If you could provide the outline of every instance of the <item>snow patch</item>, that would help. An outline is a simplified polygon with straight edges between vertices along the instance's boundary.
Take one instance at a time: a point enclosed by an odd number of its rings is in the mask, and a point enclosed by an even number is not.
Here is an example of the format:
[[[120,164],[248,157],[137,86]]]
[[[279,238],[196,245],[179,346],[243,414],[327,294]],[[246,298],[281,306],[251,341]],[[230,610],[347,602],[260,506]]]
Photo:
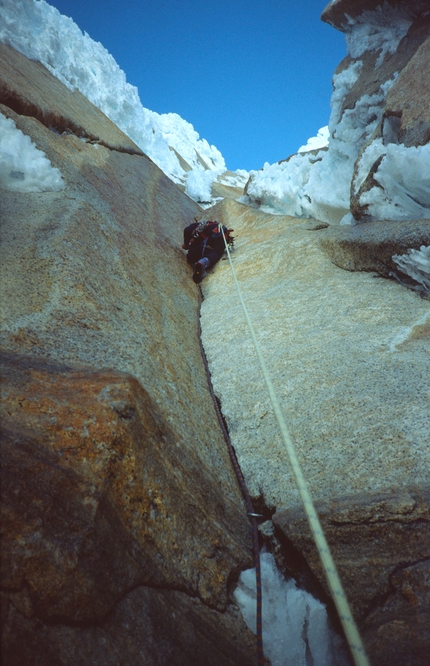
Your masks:
[[[318,149],[327,146],[329,141],[329,132],[328,125],[324,127],[319,129],[317,135],[308,139],[307,143],[298,149],[298,153],[305,152]]]
[[[195,169],[189,173],[186,186],[186,194],[196,201],[196,202],[207,203],[211,202],[212,197],[211,188],[214,181],[217,178],[218,172],[201,169]]]
[[[360,158],[358,173],[354,186],[356,191],[373,164],[382,156],[382,160],[372,178],[380,184],[363,193],[360,197],[360,204],[367,205],[368,214],[377,219],[390,219],[394,220],[413,219],[430,219],[430,145],[406,147],[400,144],[390,143],[384,146],[382,138],[372,142],[365,150]]]
[[[57,168],[53,167],[50,161],[42,151],[31,141],[30,137],[17,128],[13,120],[6,117],[0,112],[0,188],[11,191],[27,193],[32,192],[59,191],[64,189],[65,185],[60,172]]]
[[[350,212],[349,212],[341,219],[339,224],[342,226],[349,226],[347,225],[353,226],[356,224],[356,220],[355,220]]]
[[[333,91],[330,102],[331,110],[329,125],[330,134],[336,126],[340,119],[343,101],[346,95],[352,88],[358,79],[362,68],[362,64],[361,60],[356,62],[353,62],[343,70],[333,76]]]

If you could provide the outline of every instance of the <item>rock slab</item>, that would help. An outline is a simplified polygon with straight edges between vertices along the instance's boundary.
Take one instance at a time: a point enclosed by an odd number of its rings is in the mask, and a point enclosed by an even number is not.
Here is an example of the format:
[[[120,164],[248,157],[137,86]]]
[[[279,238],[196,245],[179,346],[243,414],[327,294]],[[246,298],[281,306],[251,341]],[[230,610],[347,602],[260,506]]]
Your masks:
[[[370,272],[388,260],[386,253],[428,228],[426,223],[385,227],[383,222],[363,225],[364,237],[350,229],[284,216],[271,216],[229,200],[211,209],[209,215],[235,230],[236,241],[232,259],[239,285],[311,493],[321,511],[348,596],[360,623],[371,663],[407,666],[422,662],[430,647],[428,631],[429,515],[428,487],[430,414],[430,305],[416,293]],[[302,569],[310,572],[309,590],[322,592],[323,579],[315,546],[308,540],[299,495],[268,396],[228,263],[222,261],[202,284],[205,297],[202,309],[203,339],[214,383],[242,470],[256,505],[267,519],[271,518],[283,535],[280,541],[289,574],[301,577]],[[294,569],[286,539],[292,544],[301,564]],[[394,641],[396,625],[401,629]]]
[[[3,46],[0,51],[2,79],[0,107],[61,172],[66,188],[61,192],[20,193],[3,190],[0,203],[2,246],[2,330],[3,370],[2,437],[3,480],[2,653],[6,664],[71,664],[118,663],[119,658],[130,664],[252,664],[255,657],[254,640],[231,602],[230,594],[240,570],[251,565],[251,539],[246,512],[211,403],[197,337],[197,293],[180,247],[182,230],[201,210],[95,107],[60,84],[40,65]]]

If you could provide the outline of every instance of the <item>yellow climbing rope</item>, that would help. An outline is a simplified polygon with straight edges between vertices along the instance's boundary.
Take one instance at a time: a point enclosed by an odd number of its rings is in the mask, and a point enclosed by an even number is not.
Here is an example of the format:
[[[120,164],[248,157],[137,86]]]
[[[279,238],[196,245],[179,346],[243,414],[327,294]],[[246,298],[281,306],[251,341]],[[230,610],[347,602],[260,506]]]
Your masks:
[[[356,666],[369,666],[369,662],[360,636],[334,562],[306,482],[297,458],[294,446],[292,441],[264,359],[243,299],[222,225],[219,225],[223,238],[238,295],[255,348],[274,411],[291,465],[296,483],[323,566],[326,577],[353,659]]]

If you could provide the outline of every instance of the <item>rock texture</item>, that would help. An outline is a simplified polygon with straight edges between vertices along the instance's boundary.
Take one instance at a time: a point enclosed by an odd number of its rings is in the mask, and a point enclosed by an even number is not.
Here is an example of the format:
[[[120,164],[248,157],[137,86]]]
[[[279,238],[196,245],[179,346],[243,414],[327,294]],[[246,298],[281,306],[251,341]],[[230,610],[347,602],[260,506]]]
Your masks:
[[[425,482],[427,477],[429,416],[428,378],[430,374],[428,347],[429,302],[402,288],[395,281],[383,280],[368,273],[357,273],[341,270],[329,260],[320,245],[331,233],[331,227],[311,231],[306,221],[285,216],[272,216],[226,200],[210,210],[211,216],[234,228],[237,238],[233,259],[240,285],[270,368],[313,494],[317,499],[331,496],[335,478],[337,494],[347,494],[408,483]],[[215,268],[216,278],[203,281],[205,300],[202,307],[203,340],[212,371],[215,390],[220,399],[237,452],[254,496],[264,495],[267,505],[283,509],[298,503],[298,496],[287,465],[267,396],[241,310],[228,263],[223,261]]]
[[[427,664],[430,639],[430,588],[428,575],[430,563],[430,490],[399,488],[389,491],[334,499],[318,504],[317,510],[334,557],[347,595],[350,599],[353,611],[372,656],[372,663],[384,665],[399,664]],[[304,556],[308,565],[328,595],[326,581],[303,510],[299,508],[276,513],[273,522],[286,551],[286,560],[293,575],[300,576],[304,568],[291,554],[298,551]]]
[[[426,145],[430,140],[430,109],[423,99],[423,91],[429,90],[430,82],[429,66],[430,60],[430,38],[426,38],[419,46],[414,55],[401,72],[394,86],[389,90],[386,100],[383,123],[383,130],[386,123],[393,119],[397,120],[396,130],[397,134],[397,141],[407,147]],[[421,20],[415,27],[408,39],[408,43],[416,40],[419,43],[426,32],[426,24]]]
[[[348,593],[360,621],[365,616],[364,637],[372,663],[388,663],[378,656],[398,650],[399,666],[416,663],[406,655],[427,655],[430,644],[428,634],[420,629],[428,620],[428,593],[424,577],[429,573],[428,492],[430,409],[429,302],[394,282],[369,273],[340,270],[329,258],[320,244],[331,245],[339,229],[287,216],[271,216],[231,201],[224,201],[210,211],[210,216],[234,228],[237,239],[233,260],[240,287],[290,429],[300,462],[314,499],[326,502],[323,517],[329,525],[336,560],[340,560],[341,575],[346,569]],[[268,519],[275,512],[274,520],[306,560],[317,577],[316,551],[289,516],[301,516],[300,501],[237,296],[229,265],[222,261],[202,284],[205,297],[202,310],[203,339],[214,382],[238,457],[256,504]],[[361,270],[372,270],[372,262],[384,261],[386,238],[377,224],[368,226],[367,244],[345,245],[343,261]],[[384,499],[389,490],[418,485],[428,488],[417,497],[411,489],[403,513],[402,495]],[[403,575],[418,581],[411,584],[420,603],[403,602]],[[354,575],[347,558],[356,549],[363,577]],[[415,632],[421,635],[415,650]],[[402,629],[395,637],[396,621]],[[381,520],[374,518],[382,506]],[[349,498],[345,509],[342,496]],[[395,229],[401,243],[402,233]],[[403,231],[408,238],[407,224]]]
[[[428,529],[429,337],[430,303],[394,282],[361,271],[391,272],[390,255],[426,241],[427,223],[353,228],[345,231],[320,222],[262,213],[228,199],[203,212],[95,108],[54,80],[41,66],[1,46],[0,108],[47,156],[64,177],[64,191],[27,194],[2,191],[3,377],[3,478],[2,651],[6,665],[64,666],[126,663],[132,665],[255,664],[254,640],[239,616],[231,595],[240,570],[251,566],[249,524],[210,401],[198,347],[196,290],[180,248],[182,228],[196,216],[216,219],[235,231],[234,265],[309,485],[319,507],[373,663],[417,666],[428,652]],[[203,338],[215,386],[239,461],[260,511],[275,524],[283,561],[294,571],[288,556],[294,549],[297,575],[305,568],[315,589],[325,597],[323,577],[301,513],[299,500],[236,294],[229,266],[222,260],[203,283]],[[412,138],[427,126],[412,108],[395,127]],[[417,23],[407,38],[417,53],[426,40]],[[392,113],[403,103],[393,88]],[[359,87],[344,104],[354,105]]]
[[[237,174],[230,171],[226,171],[213,182],[212,189],[212,196],[215,198],[231,198],[236,199],[241,197],[244,193],[244,187],[230,184],[236,180],[237,180]]]
[[[78,91],[71,92],[40,63],[32,60],[29,66],[27,57],[0,42],[1,67],[0,98],[3,105],[21,115],[36,119],[47,128],[59,134],[70,134],[92,143],[103,145],[112,150],[143,156],[142,151],[111,121],[93,105]]]
[[[240,570],[250,566],[251,541],[246,513],[211,404],[197,339],[197,294],[180,247],[182,229],[200,211],[136,146],[80,95],[67,90],[41,66],[2,46],[0,112],[11,118],[61,172],[66,186],[62,192],[22,193],[1,191],[3,319],[1,339],[4,355],[2,425],[3,492],[2,649],[5,664],[65,665],[102,663],[153,664],[253,664],[254,642],[229,597]]]
[[[408,221],[377,221],[355,226],[333,226],[327,225],[325,231],[320,236],[321,247],[327,254],[331,261],[341,268],[352,271],[374,271],[384,277],[397,277],[401,282],[428,297],[422,285],[415,284],[399,271],[399,266],[393,261],[393,256],[406,254],[410,248],[419,249],[422,245],[426,246],[430,245],[430,220],[412,220]]]

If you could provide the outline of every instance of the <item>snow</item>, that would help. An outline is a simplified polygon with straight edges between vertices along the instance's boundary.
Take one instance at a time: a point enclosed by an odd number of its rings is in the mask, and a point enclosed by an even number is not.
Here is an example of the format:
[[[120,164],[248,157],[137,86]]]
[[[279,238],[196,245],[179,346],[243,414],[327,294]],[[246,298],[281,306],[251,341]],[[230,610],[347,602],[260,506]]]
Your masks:
[[[13,120],[6,117],[0,112],[0,188],[7,190],[26,193],[33,192],[56,191],[64,189],[65,185],[59,170],[53,166],[45,154],[37,148],[30,138],[17,128]]]
[[[189,173],[186,186],[186,193],[193,199],[198,202],[205,203],[211,202],[212,195],[211,192],[211,187],[218,174],[217,172],[200,169],[195,169]]]
[[[401,271],[405,273],[424,286],[425,290],[430,294],[430,246],[421,245],[420,250],[410,249],[405,255],[394,255],[393,259],[399,267]]]
[[[219,173],[226,169],[224,158],[218,149],[199,137],[193,126],[174,113],[158,114],[143,107],[140,101],[137,88],[127,83],[125,74],[105,48],[82,32],[72,19],[62,15],[44,0],[27,0],[20,2],[13,0],[3,0],[1,4],[2,22],[0,29],[0,40],[35,60],[39,61],[71,90],[78,90],[111,119],[123,131],[175,182],[184,184],[189,170],[206,168]],[[187,169],[182,167],[175,150],[188,165]],[[199,197],[206,193],[192,189]]]
[[[202,168],[191,171],[188,177],[186,185],[186,193],[193,199],[202,205],[202,207],[207,207],[208,204],[213,205],[216,200],[211,193],[211,186],[216,179],[218,183],[234,188],[241,188],[243,189],[249,177],[249,173],[245,170],[238,170],[235,172],[208,170]]]
[[[377,66],[382,63],[387,54],[393,53],[411,25],[411,18],[403,5],[397,9],[385,4],[372,11],[366,11],[354,19],[349,17],[345,27],[347,46],[353,61],[333,78],[332,110],[328,126],[321,129],[287,161],[271,165],[266,163],[262,170],[252,172],[247,194],[241,201],[273,213],[315,218],[330,222],[354,223],[350,214],[350,188],[356,162],[360,154],[352,188],[356,194],[376,160],[382,158],[376,177],[378,185],[360,196],[360,205],[367,205],[369,216],[376,219],[407,219],[411,217],[430,217],[428,196],[430,164],[429,147],[407,148],[397,145],[395,120],[384,120],[383,137],[365,146],[381,120],[384,100],[397,75],[384,82],[376,94],[364,94],[351,109],[343,109],[345,97],[355,84],[362,69],[361,56],[368,51],[379,52]],[[196,201],[213,203],[211,183],[226,170],[225,161],[220,152],[199,136],[192,125],[174,113],[160,115],[143,107],[136,88],[128,83],[124,73],[104,47],[82,32],[71,18],[62,15],[44,0],[28,0],[18,3],[13,0],[3,0],[0,40],[42,63],[69,88],[79,90],[114,122],[168,175],[178,184],[185,185],[187,194]],[[231,179],[229,183],[242,188],[248,177],[247,172],[237,173],[237,180]]]
[[[329,137],[329,132],[328,125],[324,127],[319,129],[317,135],[308,139],[306,145],[301,146],[298,150],[299,153],[318,149],[324,147],[328,145]]]
[[[331,632],[328,625],[328,618],[325,606],[305,591],[298,589],[294,581],[285,579],[277,568],[272,553],[261,553],[262,592],[263,606],[262,618],[264,651],[273,666],[332,666],[340,661],[333,653]],[[241,573],[238,585],[234,594],[245,622],[252,631],[256,634],[256,594],[255,569],[249,569]]]
[[[360,61],[350,63],[350,65],[337,74],[334,74],[333,79],[333,91],[330,103],[331,109],[331,114],[329,124],[329,132],[331,133],[336,126],[340,119],[341,115],[343,101],[346,95],[352,88],[358,79],[362,68],[362,62]]]

